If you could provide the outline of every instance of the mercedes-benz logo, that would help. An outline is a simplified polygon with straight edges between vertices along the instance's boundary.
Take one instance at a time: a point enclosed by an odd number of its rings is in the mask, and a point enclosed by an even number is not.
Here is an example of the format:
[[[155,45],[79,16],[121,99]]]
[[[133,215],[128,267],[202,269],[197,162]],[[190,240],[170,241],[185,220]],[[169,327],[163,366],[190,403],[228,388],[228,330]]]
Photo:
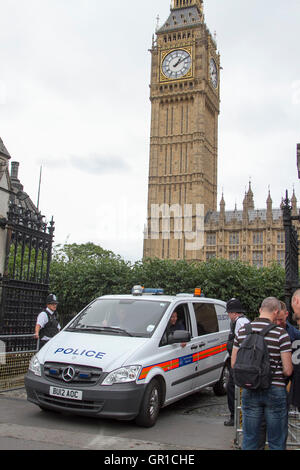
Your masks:
[[[75,369],[74,371],[73,367],[68,367],[64,369],[62,373],[62,377],[65,382],[71,382],[73,379],[75,375]]]

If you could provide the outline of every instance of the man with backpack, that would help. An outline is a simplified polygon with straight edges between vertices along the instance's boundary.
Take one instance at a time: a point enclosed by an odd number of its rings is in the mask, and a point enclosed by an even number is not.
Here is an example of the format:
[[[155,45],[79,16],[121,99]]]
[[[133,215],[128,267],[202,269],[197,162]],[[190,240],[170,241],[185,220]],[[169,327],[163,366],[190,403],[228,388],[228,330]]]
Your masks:
[[[273,297],[268,297],[262,302],[258,318],[240,329],[235,339],[232,354],[232,365],[235,384],[243,388],[242,401],[243,431],[243,450],[259,450],[261,431],[261,425],[264,417],[266,423],[267,437],[270,450],[284,450],[286,446],[286,441],[288,429],[288,417],[286,383],[286,378],[293,373],[290,338],[286,331],[275,324],[277,315],[281,308],[279,300]]]

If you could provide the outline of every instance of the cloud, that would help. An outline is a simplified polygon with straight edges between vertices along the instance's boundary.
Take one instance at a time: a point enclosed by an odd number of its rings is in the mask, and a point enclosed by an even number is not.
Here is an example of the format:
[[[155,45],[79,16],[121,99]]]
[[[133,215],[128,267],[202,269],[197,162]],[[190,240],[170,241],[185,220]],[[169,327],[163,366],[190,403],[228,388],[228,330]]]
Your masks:
[[[121,174],[130,172],[131,167],[124,158],[120,157],[93,153],[91,154],[79,156],[80,155],[72,155],[66,158],[53,158],[49,156],[39,160],[40,164],[44,167],[51,169],[64,170],[74,170],[96,176],[107,175],[111,174],[112,175]]]
[[[91,154],[86,157],[76,156],[70,156],[70,162],[71,166],[85,172],[96,175],[122,173],[130,171],[130,166],[124,159],[116,157],[111,156],[107,156],[96,154]]]

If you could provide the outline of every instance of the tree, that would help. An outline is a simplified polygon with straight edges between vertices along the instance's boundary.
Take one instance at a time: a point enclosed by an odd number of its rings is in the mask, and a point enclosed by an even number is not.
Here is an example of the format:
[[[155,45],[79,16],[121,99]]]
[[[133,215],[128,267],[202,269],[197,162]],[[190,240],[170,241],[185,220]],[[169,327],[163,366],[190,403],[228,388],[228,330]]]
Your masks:
[[[136,263],[133,267],[133,279],[135,283],[154,288],[163,288],[168,295],[174,295],[180,292],[192,292],[197,282],[197,272],[196,265],[183,260],[176,261],[172,260],[163,260],[156,258],[152,259],[148,259]]]
[[[131,268],[130,263],[125,262],[118,256],[109,251],[103,250],[101,247],[90,243],[80,245],[74,244],[55,247],[50,273],[51,290],[57,294],[59,301],[59,312],[64,316],[69,316],[79,312],[83,307],[92,301],[96,297],[108,294],[116,294],[124,292],[124,287],[130,278],[130,274]]]
[[[129,294],[135,284],[156,288],[163,288],[166,295],[174,295],[178,293],[193,293],[195,287],[200,287],[205,296],[226,301],[233,297],[237,297],[244,306],[250,318],[254,318],[258,314],[259,306],[265,297],[274,296],[284,300],[284,292],[285,274],[284,269],[275,263],[271,267],[259,269],[240,261],[230,261],[222,259],[212,259],[207,262],[189,262],[185,260],[176,260],[147,259],[133,264],[126,262],[119,256],[92,243],[58,245],[55,249],[50,271],[51,289],[59,298],[59,311],[63,316],[68,317],[78,312],[96,297],[109,294]]]
[[[206,263],[199,263],[199,279],[202,278],[202,289],[206,296],[221,299],[226,301],[233,297],[238,298],[246,309],[249,317],[254,318],[257,314],[261,303],[263,299],[270,296],[274,296],[283,299],[284,297],[284,283],[285,276],[284,269],[275,263],[271,267],[257,268],[241,261],[230,261],[222,259],[213,259]]]
[[[273,296],[284,299],[284,269],[275,263],[271,267],[257,268],[241,261],[230,261],[223,259],[212,259],[207,262],[194,262],[166,260],[162,260],[155,258],[136,263],[133,269],[135,283],[151,287],[160,287],[164,289],[166,294],[173,295],[180,292],[192,293],[195,287],[200,287],[203,294],[207,297],[219,299],[226,301],[233,297],[239,298],[252,319],[257,315],[261,302],[265,297]]]

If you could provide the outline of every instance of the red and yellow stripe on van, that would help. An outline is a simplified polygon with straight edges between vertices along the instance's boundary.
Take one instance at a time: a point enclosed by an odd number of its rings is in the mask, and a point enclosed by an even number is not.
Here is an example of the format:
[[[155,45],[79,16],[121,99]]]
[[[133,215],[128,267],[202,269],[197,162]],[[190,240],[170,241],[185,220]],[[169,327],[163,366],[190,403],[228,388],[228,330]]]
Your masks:
[[[226,347],[227,343],[223,343],[223,344],[213,347],[204,350],[199,352],[184,356],[173,359],[169,361],[164,362],[151,365],[144,367],[141,372],[138,380],[144,380],[147,376],[150,371],[154,368],[161,368],[165,372],[169,372],[180,367],[183,367],[194,362],[198,362],[206,358],[211,357],[226,351]]]
[[[194,359],[194,363],[198,361],[206,358],[223,352],[227,350],[226,349],[227,343],[224,343],[224,344],[201,351],[197,353],[193,354]]]

